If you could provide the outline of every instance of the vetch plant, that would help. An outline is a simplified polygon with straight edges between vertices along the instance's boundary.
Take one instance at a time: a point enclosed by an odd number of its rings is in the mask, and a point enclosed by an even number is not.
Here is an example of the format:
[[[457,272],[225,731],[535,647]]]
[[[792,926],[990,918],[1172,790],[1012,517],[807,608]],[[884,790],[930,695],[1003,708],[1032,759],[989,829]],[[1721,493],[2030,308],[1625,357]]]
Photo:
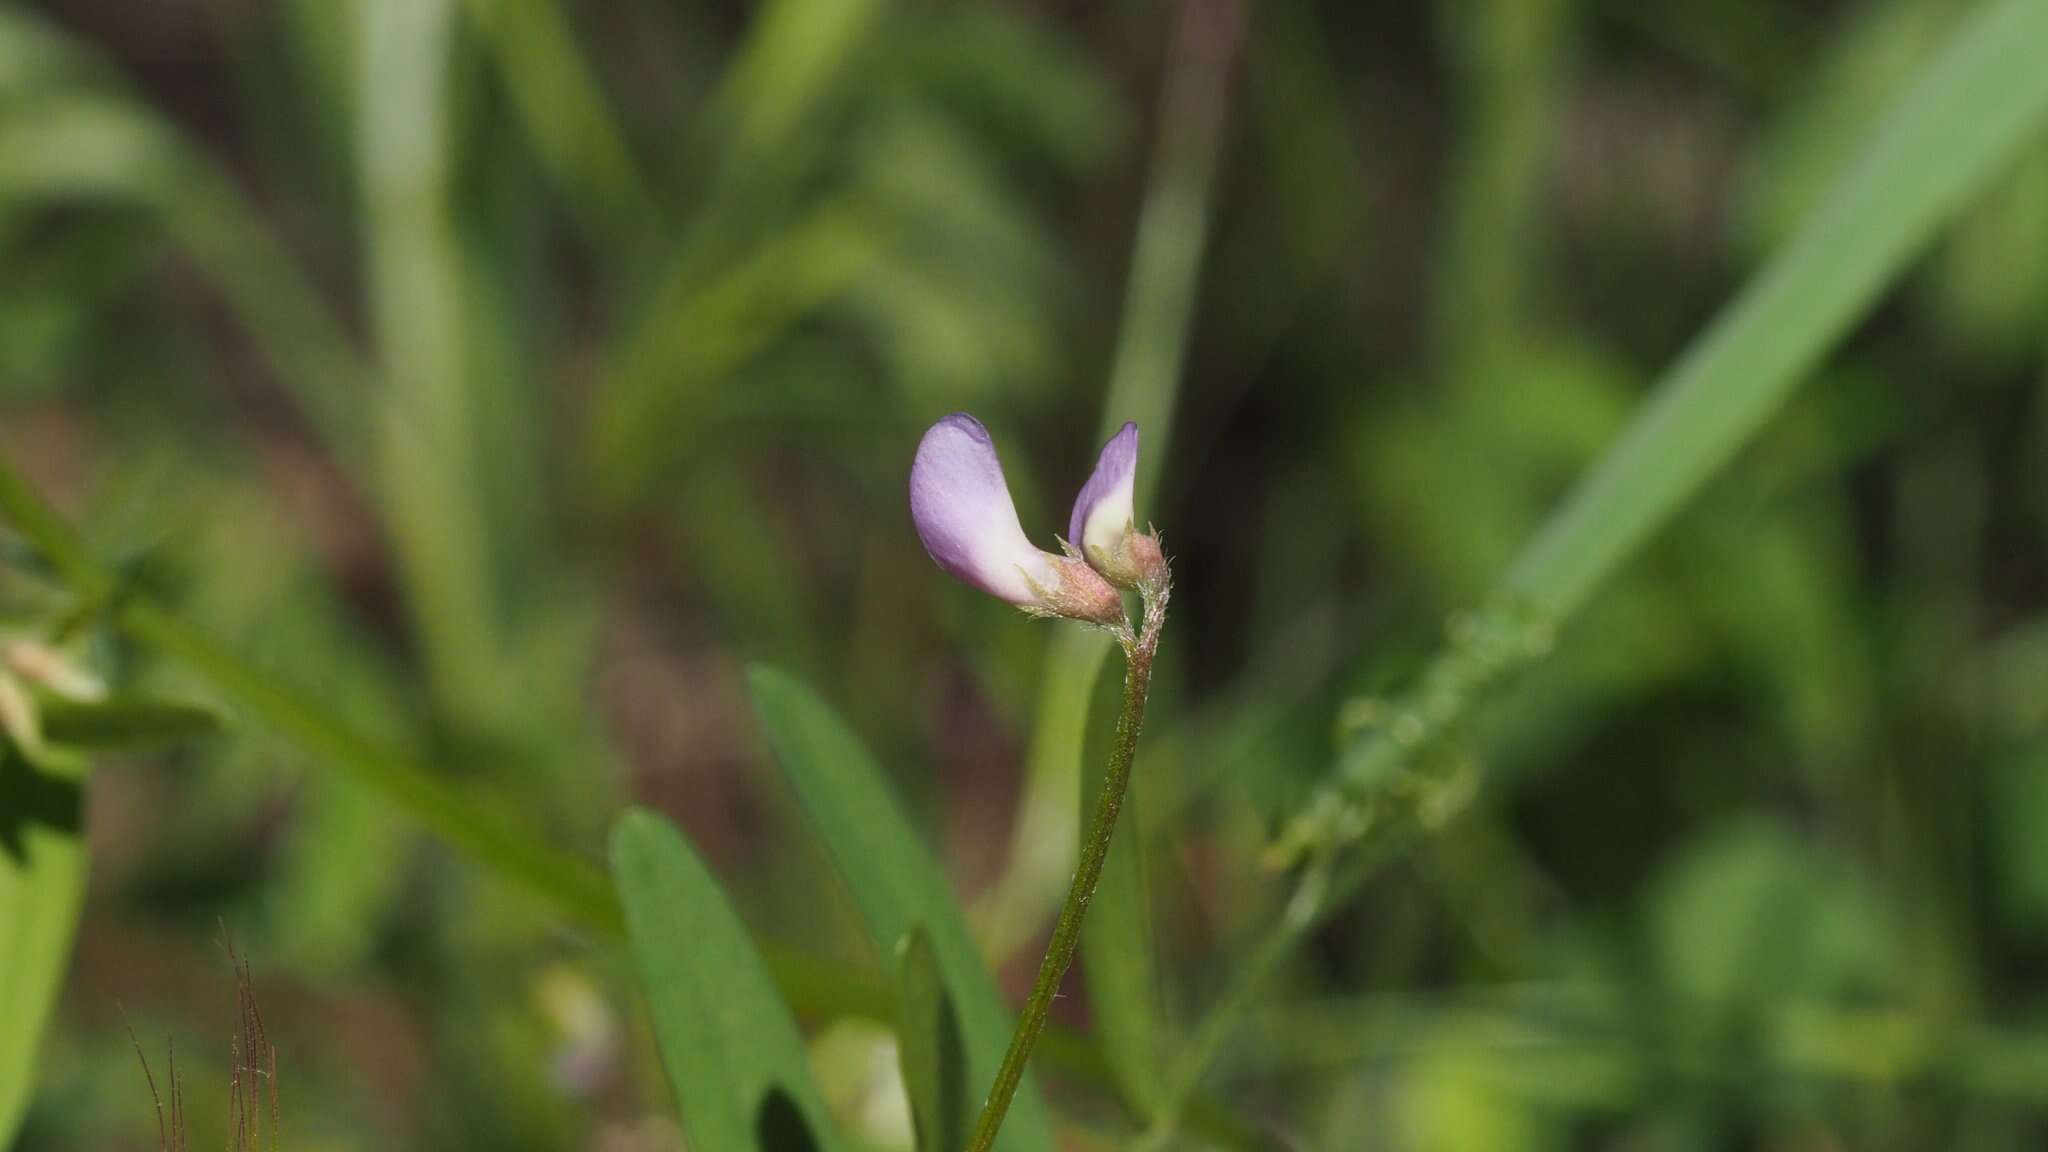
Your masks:
[[[600,586],[634,549],[546,547],[552,537],[495,529],[518,521],[539,491],[502,481],[519,469],[477,466],[501,441],[471,441],[468,418],[499,411],[485,382],[504,379],[517,425],[556,343],[528,332],[547,293],[476,293],[457,275],[424,276],[415,252],[452,270],[524,267],[525,242],[548,241],[545,212],[493,214],[488,236],[459,226],[469,201],[467,163],[490,150],[450,148],[457,170],[406,144],[428,136],[460,143],[446,106],[462,86],[426,83],[469,50],[460,37],[480,30],[506,59],[500,71],[529,115],[533,109],[570,108],[526,125],[566,201],[632,259],[615,277],[636,298],[653,276],[655,304],[606,360],[586,485],[604,511],[660,508],[737,591],[711,589],[742,611],[797,624],[749,646],[793,649],[800,666],[807,597],[803,581],[754,588],[753,574],[788,571],[775,549],[744,531],[759,518],[732,511],[726,495],[752,496],[731,459],[706,462],[687,449],[717,435],[731,414],[707,401],[721,383],[759,363],[782,376],[767,354],[800,325],[807,345],[817,334],[801,322],[839,305],[873,314],[872,280],[910,280],[918,295],[947,303],[953,277],[927,278],[928,251],[967,253],[986,262],[987,248],[945,240],[948,229],[921,226],[932,190],[972,191],[971,183],[922,190],[908,207],[868,180],[868,163],[839,164],[829,149],[810,156],[810,137],[868,137],[838,110],[869,103],[847,77],[879,72],[901,87],[895,68],[864,68],[859,48],[893,31],[872,23],[877,5],[764,5],[827,14],[829,51],[804,22],[808,17],[762,20],[763,35],[741,53],[731,87],[709,107],[743,110],[738,175],[686,224],[687,244],[671,245],[665,221],[629,224],[675,198],[642,186],[577,80],[589,71],[577,60],[573,38],[550,33],[545,2],[515,22],[464,20],[448,0],[383,0],[363,7],[374,42],[408,42],[422,65],[399,87],[361,84],[363,108],[323,118],[362,127],[363,167],[374,209],[364,226],[366,311],[375,343],[360,349],[223,171],[139,102],[82,73],[87,67],[43,68],[52,40],[17,14],[0,18],[0,44],[38,65],[13,81],[59,74],[9,140],[21,144],[21,194],[56,206],[127,199],[219,290],[343,471],[381,483],[361,485],[377,502],[413,634],[378,649],[419,649],[423,668],[342,676],[296,644],[264,644],[270,662],[234,651],[247,620],[199,596],[188,606],[166,598],[169,591],[205,586],[149,554],[131,555],[137,515],[77,532],[0,458],[0,514],[13,529],[0,552],[12,580],[52,584],[0,640],[0,1147],[9,1146],[32,1087],[53,1063],[38,1058],[37,1037],[53,1011],[85,897],[85,778],[99,750],[173,741],[216,726],[212,713],[191,706],[133,696],[132,672],[167,664],[214,697],[295,746],[318,771],[344,774],[553,915],[532,934],[546,941],[564,925],[631,944],[691,1147],[701,1152],[836,1152],[832,1095],[813,1083],[809,1036],[848,1019],[886,1021],[892,1007],[920,1152],[1043,1152],[1062,1146],[1103,1146],[1115,1137],[1092,1127],[1102,1112],[1054,1116],[1039,1097],[1029,1061],[1044,1030],[1041,1065],[1121,1093],[1127,1114],[1116,1119],[1143,1127],[1132,1152],[1165,1148],[1199,1125],[1227,1146],[1250,1146],[1231,1134],[1255,1123],[1261,1128],[1289,1123],[1266,1111],[1299,1099],[1350,1128],[1354,1092],[1367,1106],[1386,1096],[1379,1081],[1418,1085],[1454,1124],[1468,1102],[1433,1075],[1434,1063],[1363,1081],[1347,1071],[1333,1092],[1303,1071],[1384,1059],[1390,1045],[1442,1053],[1438,1040],[1487,1045],[1497,1004],[1427,1006],[1411,1029],[1407,1012],[1390,1021],[1380,1004],[1350,1005],[1351,989],[1334,985],[1293,1006],[1266,1004],[1275,977],[1328,917],[1345,908],[1368,875],[1423,843],[1477,795],[1490,759],[1525,733],[1581,739],[1603,702],[1677,685],[1675,668],[1707,656],[1702,670],[1718,692],[1731,666],[1712,658],[1725,636],[1742,665],[1770,668],[1769,693],[1788,692],[1782,749],[1775,742],[1743,745],[1815,765],[1814,808],[1842,799],[1842,835],[1829,840],[1884,848],[1887,891],[1948,895],[1957,815],[2029,797],[2040,718],[2024,706],[2038,669],[2040,634],[2032,628],[1984,654],[2002,698],[2010,690],[2020,732],[1986,723],[1981,702],[1924,690],[1930,670],[1962,669],[1958,682],[1973,691],[1980,678],[1976,659],[1963,660],[1980,618],[2002,619],[2003,597],[1990,597],[1980,569],[1986,543],[2008,540],[2009,526],[1990,516],[2011,448],[1993,420],[1940,420],[1932,441],[1910,431],[1932,398],[1912,380],[1928,362],[1911,338],[1916,329],[1887,321],[1881,348],[1859,348],[1853,375],[1876,380],[1901,348],[1899,411],[1881,402],[1840,437],[1815,435],[1832,426],[1835,402],[1806,413],[1789,466],[1770,448],[1769,464],[1744,483],[1767,493],[1793,476],[1802,488],[1867,451],[1904,461],[1881,549],[1859,549],[1862,500],[1842,500],[1843,510],[1701,524],[1705,544],[1680,539],[1674,559],[1691,570],[1664,595],[1638,600],[1617,589],[1603,625],[1651,624],[1641,659],[1623,634],[1615,662],[1588,667],[1545,662],[1553,637],[1609,594],[1610,586],[1771,423],[1801,383],[1856,332],[1956,215],[2037,150],[2048,114],[2048,82],[2030,47],[2048,41],[2048,6],[2038,0],[1987,0],[1968,16],[1938,11],[1932,19],[1958,29],[1895,101],[1806,224],[1678,358],[1614,445],[1559,510],[1516,550],[1516,526],[1562,473],[1592,452],[1596,432],[1624,414],[1629,341],[1581,340],[1527,307],[1550,270],[1538,244],[1515,243],[1539,221],[1534,212],[1552,175],[1559,109],[1576,88],[1570,5],[1539,19],[1500,20],[1515,8],[1508,2],[1461,20],[1446,75],[1470,145],[1453,145],[1449,240],[1430,312],[1440,320],[1443,394],[1462,393],[1453,406],[1396,394],[1333,413],[1361,420],[1393,415],[1403,419],[1385,442],[1416,436],[1413,451],[1384,463],[1373,459],[1382,441],[1339,437],[1328,460],[1274,479],[1275,508],[1296,485],[1364,471],[1385,521],[1369,529],[1413,538],[1374,549],[1375,565],[1398,571],[1406,550],[1425,563],[1419,579],[1399,582],[1417,593],[1433,592],[1429,562],[1438,551],[1470,554],[1442,572],[1458,603],[1483,588],[1492,589],[1405,681],[1344,704],[1326,763],[1319,723],[1295,741],[1298,705],[1321,708],[1323,683],[1366,644],[1375,613],[1351,603],[1346,557],[1339,551],[1308,586],[1330,602],[1307,622],[1359,620],[1358,637],[1338,635],[1321,667],[1278,678],[1255,668],[1235,674],[1227,697],[1180,742],[1227,780],[1231,766],[1286,745],[1311,787],[1284,810],[1268,858],[1293,892],[1221,901],[1212,922],[1245,946],[1213,968],[1218,990],[1195,1020],[1163,1022],[1151,940],[1107,930],[1146,924],[1135,899],[1117,908],[1123,861],[1105,861],[1121,811],[1168,594],[1166,561],[1153,534],[1138,532],[1134,512],[1138,427],[1126,424],[1105,447],[1053,550],[1027,534],[1009,494],[988,430],[963,413],[930,429],[911,468],[914,526],[930,554],[947,571],[1035,616],[1078,620],[1092,631],[1067,632],[1051,646],[1030,757],[1045,804],[1027,791],[1014,844],[1054,846],[1050,853],[1016,852],[988,917],[963,915],[943,862],[922,842],[884,772],[830,706],[795,677],[756,666],[747,674],[762,739],[846,893],[869,951],[895,972],[860,973],[835,950],[830,961],[751,940],[718,875],[683,836],[648,813],[626,815],[614,831],[613,873],[605,876],[570,839],[583,809],[530,814],[505,797],[466,761],[503,745],[521,766],[562,760],[578,797],[607,802],[602,790],[581,786],[605,775],[604,733],[585,733],[581,694],[596,651],[580,637],[555,637],[555,620],[583,633],[583,593],[533,598],[527,588]],[[1240,5],[1231,0],[1183,3],[1181,42],[1162,69],[1168,82],[1157,111],[1159,150],[1133,244],[1122,324],[1103,406],[1143,422],[1156,455],[1171,424],[1200,284],[1219,151],[1260,157],[1282,243],[1227,244],[1216,263],[1234,272],[1271,248],[1288,261],[1273,276],[1227,278],[1273,300],[1225,344],[1222,376],[1284,362],[1276,353],[1305,301],[1340,275],[1360,243],[1375,240],[1347,192],[1359,175],[1342,162],[1355,128],[1324,95],[1341,94],[1350,76],[1321,72],[1314,14],[1264,23],[1248,47],[1250,101],[1236,114],[1225,97]],[[1603,982],[1625,965],[1551,973],[1554,916],[1542,854],[1518,860],[1517,819],[1496,837],[1498,812],[1476,811],[1471,839],[1450,846],[1445,863],[1479,859],[1488,866],[1444,869],[1440,879],[1445,923],[1456,928],[1482,907],[1533,911],[1500,931],[1493,917],[1471,940],[1503,974],[1516,976],[1525,950],[1546,986],[1499,1017],[1546,1043],[1610,1050],[1598,1065],[1621,1070],[1601,1083],[1641,1080],[1627,1071],[1670,1055],[1645,1048],[1628,1012],[1645,1001],[1626,987],[1580,1011],[1573,979],[1571,1013],[1558,1013],[1549,977],[1597,976]],[[1824,994],[1799,991],[1798,1034],[1854,1040],[1869,1012],[1894,1009],[1871,1001],[1924,991],[1913,976],[1937,977],[1928,996],[1907,995],[1902,1010],[1962,1008],[1940,1012],[1929,1030],[1938,1051],[1906,1054],[1874,1072],[1875,1087],[1921,1096],[1932,1081],[1946,1096],[1976,1093],[2018,1099],[2026,1092],[2026,1068],[2004,1068],[1999,1053],[2024,1055],[2024,1037],[2007,1040],[1970,1016],[1970,1005],[2011,999],[2001,982],[1981,988],[1972,932],[1906,932],[1899,952],[1911,961],[1891,980],[1858,967],[1849,1015],[1837,1020]],[[1102,802],[1078,821],[1069,772],[1078,764],[1095,678],[1107,649],[1092,629],[1118,638],[1128,660],[1122,717]],[[1049,1005],[1072,957],[1088,904],[1100,902],[1089,951],[1111,955],[1092,989],[1095,1037],[1062,1036]],[[177,155],[128,185],[121,172],[79,172],[76,127],[111,123]],[[1833,599],[1860,606],[1863,583],[1888,572],[1896,552],[1915,627],[1879,630],[1867,651],[1850,625],[1859,611],[1826,611]],[[1012,1015],[984,956],[1001,956],[1049,922],[1065,892],[1050,946],[1020,1022]],[[1932,782],[1910,765],[1912,749],[1954,745],[1997,758],[1979,795],[1973,778]],[[2008,891],[1995,889],[2001,940],[2040,915],[2034,856],[2016,850],[2008,884],[2021,897],[2005,908]],[[431,690],[387,722],[358,727],[351,698],[328,685]],[[1786,917],[1776,892],[1753,915],[1721,915],[1716,899],[1659,912],[1655,923],[1774,923]],[[1853,1052],[1809,1054],[1785,1070],[1834,1097],[1836,1081],[1862,1075]],[[1714,562],[1755,557],[1758,590],[1701,596],[1703,611],[1659,611],[1681,607],[1715,580]],[[1233,1072],[1229,1092],[1255,1083],[1256,1122],[1201,1095],[1207,1071],[1227,1053]],[[438,433],[463,452],[434,452],[434,440],[385,442],[413,434],[414,425],[381,418],[398,395],[431,410]],[[1861,939],[1890,939],[1858,892],[1842,897],[1843,918],[1801,914],[1800,920],[1859,924],[1859,954],[1888,952]],[[1465,471],[1465,463],[1498,444],[1523,459],[1471,486],[1417,483]],[[1646,1127],[1662,1132],[1670,1101],[1604,1091],[1591,1103],[1604,1117],[1641,1104]],[[1442,976],[1412,967],[1416,952],[1434,969],[1464,950],[1393,948],[1387,981]],[[1502,687],[1519,676],[1545,700],[1517,702],[1498,730],[1477,724]],[[1764,840],[1768,872],[1732,857],[1744,876],[1796,875],[1810,857]],[[1534,1131],[1551,1122],[1517,1119],[1552,1112],[1548,1093],[1539,1101],[1507,1100],[1516,1093],[1481,1093],[1509,1113],[1509,1126]],[[1861,803],[1861,781],[1846,770],[1865,759],[1883,775],[1881,794],[1959,803]],[[1714,1114],[1724,1076],[1699,1093],[1681,1083],[1687,1111],[1710,1130],[1730,1125]],[[104,509],[136,481],[125,464],[112,463],[110,482],[73,495]],[[1935,1121],[1876,1092],[1879,1122],[1928,1131]],[[547,690],[574,687],[563,721],[527,725],[527,708],[556,698]],[[992,294],[990,328],[1033,329],[1005,294]],[[1277,910],[1270,924],[1226,924],[1223,903]],[[890,52],[881,63],[931,55],[952,74],[974,70],[950,52]],[[1315,518],[1279,518],[1269,527],[1274,540],[1319,530]],[[1692,996],[1693,979],[1648,984],[1659,1004]],[[533,361],[533,377],[453,369]],[[2023,300],[2007,290],[1994,256],[1979,288]],[[183,1147],[176,1081],[165,1145]],[[1696,709],[1680,694],[1655,716],[1683,720]],[[2023,849],[2038,820],[1997,827]],[[828,176],[816,197],[778,174]],[[1734,1005],[1745,1019],[1776,1021],[1771,1004]],[[232,549],[267,562],[273,559],[236,529]],[[440,34],[404,36],[413,14],[424,13]],[[481,359],[460,347],[466,333],[494,342]],[[914,132],[880,135],[886,162]],[[685,498],[671,514],[669,479],[686,476]],[[749,156],[775,157],[759,177],[741,172]],[[93,310],[91,302],[54,298],[62,315]],[[1295,599],[1294,569],[1268,602]],[[1079,843],[1081,861],[1067,893],[1068,848]],[[1859,684],[1861,675],[1829,676],[1866,662],[1880,671]],[[1974,341],[1934,346],[1944,364]],[[1289,665],[1304,665],[1289,642],[1271,646]],[[1404,1120],[1419,1112],[1411,1100],[1386,1100]],[[562,76],[577,94],[557,103],[549,97]],[[933,313],[904,305],[906,330]],[[8,428],[24,449],[39,425]],[[458,760],[437,764],[419,749],[446,749]],[[1177,797],[1197,794],[1187,775],[1175,775]],[[1701,262],[1717,285],[1726,270],[1718,259]],[[1004,939],[991,944],[982,921],[1004,925]],[[1472,534],[1435,531],[1436,525],[1474,523]],[[507,435],[502,443],[540,445],[539,435]],[[988,376],[989,395],[1005,389],[1011,375]],[[1941,520],[1984,522],[1951,535]],[[587,187],[574,178],[588,167],[604,178]],[[1818,537],[1810,550],[1797,545],[1809,522]],[[1964,516],[1950,517],[1949,494],[1961,494]],[[1493,584],[1492,559],[1515,558]],[[597,747],[596,764],[578,763],[577,750]],[[1369,376],[1357,380],[1361,394],[1383,392]],[[865,666],[902,662],[891,648]],[[1538,390],[1510,377],[1555,378]],[[553,64],[519,67],[531,50]],[[1731,1068],[1757,1053],[1728,1049]],[[1781,1046],[1758,1029],[1763,1056]],[[1697,750],[1725,750],[1716,731]],[[883,100],[888,119],[916,122]],[[1909,930],[1927,909],[1903,909]],[[1581,634],[1571,644],[1599,643],[1602,633]],[[93,454],[99,461],[122,461],[125,451]],[[1585,54],[1596,85],[1602,60]],[[597,138],[595,150],[559,146]],[[1995,1140],[2003,1117],[1983,1121]],[[1867,50],[1851,45],[1846,57],[1860,60]]]
[[[941,569],[1036,616],[1070,619],[1104,629],[1117,639],[1126,660],[1125,692],[1110,764],[1077,867],[1030,995],[974,1130],[970,1152],[984,1152],[992,1146],[1075,950],[1086,909],[1099,882],[1127,787],[1146,705],[1153,662],[1170,595],[1170,570],[1155,532],[1138,532],[1133,508],[1138,447],[1138,426],[1127,422],[1107,443],[1073,507],[1062,555],[1041,551],[1025,536],[989,433],[974,417],[957,412],[938,421],[922,438],[911,469],[910,500],[913,521],[928,552]],[[1118,589],[1137,592],[1143,605],[1140,620],[1134,628]]]

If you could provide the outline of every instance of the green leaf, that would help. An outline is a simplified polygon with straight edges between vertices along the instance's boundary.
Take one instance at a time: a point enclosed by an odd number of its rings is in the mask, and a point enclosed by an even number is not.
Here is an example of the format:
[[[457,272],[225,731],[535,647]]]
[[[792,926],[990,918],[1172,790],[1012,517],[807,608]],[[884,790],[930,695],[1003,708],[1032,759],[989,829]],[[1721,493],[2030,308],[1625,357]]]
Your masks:
[[[28,1105],[39,1066],[38,1049],[63,979],[84,893],[87,858],[82,839],[83,811],[82,772],[66,761],[49,759],[32,766],[11,744],[0,748],[0,1022],[0,1134],[0,1148],[10,1147]]]
[[[965,1050],[958,1015],[944,985],[943,975],[928,933],[920,926],[914,927],[899,946],[898,1046],[901,1068],[914,1119],[917,1152],[952,1152],[966,1145],[974,1102],[964,1078]]]
[[[826,1108],[812,1078],[803,1038],[741,923],[709,869],[671,825],[651,812],[635,810],[620,818],[612,837],[612,868],[624,904],[630,940],[689,1145],[700,1152],[792,1152],[836,1147]]]
[[[46,699],[39,707],[43,737],[55,744],[98,749],[131,749],[172,745],[216,734],[224,724],[219,713],[198,705],[138,696],[125,696],[89,703]]]
[[[801,683],[776,669],[755,665],[749,673],[750,692],[773,752],[847,885],[875,948],[886,953],[917,924],[927,931],[946,987],[958,1009],[965,1040],[967,1075],[975,1100],[992,1084],[1015,1022],[970,939],[963,917],[944,876],[889,793],[881,770],[833,712]],[[997,1142],[999,1150],[1041,1150],[1053,1147],[1046,1107],[1028,1076],[1019,1087]]]

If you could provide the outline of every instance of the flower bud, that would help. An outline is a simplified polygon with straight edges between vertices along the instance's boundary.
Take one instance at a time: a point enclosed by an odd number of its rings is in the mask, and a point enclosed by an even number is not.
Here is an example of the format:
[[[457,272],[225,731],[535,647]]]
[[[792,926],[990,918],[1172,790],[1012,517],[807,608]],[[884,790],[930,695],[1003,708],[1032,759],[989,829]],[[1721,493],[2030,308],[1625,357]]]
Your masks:
[[[1136,423],[1127,423],[1104,445],[1094,469],[1076,500],[1069,522],[1069,545],[1116,586],[1136,589],[1141,577],[1127,543],[1134,535],[1134,495],[1139,435]]]
[[[1090,565],[1072,557],[1057,557],[1052,562],[1058,574],[1057,587],[1041,590],[1040,602],[1048,614],[1114,628],[1125,621],[1125,607],[1117,589]]]
[[[1124,539],[1122,564],[1133,577],[1132,584],[1137,587],[1158,587],[1168,576],[1168,564],[1158,537],[1154,534],[1133,532]]]

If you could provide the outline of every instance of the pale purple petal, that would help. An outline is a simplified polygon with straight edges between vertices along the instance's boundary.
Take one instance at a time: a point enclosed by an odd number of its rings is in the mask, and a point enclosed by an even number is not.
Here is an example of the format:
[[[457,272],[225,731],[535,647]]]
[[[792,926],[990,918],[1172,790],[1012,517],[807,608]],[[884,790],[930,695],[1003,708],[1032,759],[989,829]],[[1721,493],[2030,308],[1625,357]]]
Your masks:
[[[1139,437],[1137,424],[1128,421],[1104,446],[1095,469],[1079,494],[1071,514],[1068,541],[1088,555],[1098,550],[1111,556],[1134,521],[1134,490]]]
[[[1046,554],[1032,545],[1023,532],[992,441],[984,426],[967,413],[956,413],[941,419],[926,432],[918,447],[910,475],[910,500],[913,523],[928,553],[941,568],[964,581],[1012,603],[1033,605],[1041,600],[1031,583],[1052,590],[1060,581]]]

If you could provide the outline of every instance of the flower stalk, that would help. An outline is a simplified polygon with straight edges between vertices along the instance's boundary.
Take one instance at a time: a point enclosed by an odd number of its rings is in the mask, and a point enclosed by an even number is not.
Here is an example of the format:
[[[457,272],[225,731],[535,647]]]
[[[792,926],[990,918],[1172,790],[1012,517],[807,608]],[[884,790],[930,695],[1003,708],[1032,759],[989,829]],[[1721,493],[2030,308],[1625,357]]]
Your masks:
[[[1127,790],[1147,703],[1153,663],[1170,596],[1170,576],[1162,562],[1138,586],[1144,605],[1141,625],[1135,634],[1128,622],[1110,629],[1124,651],[1126,667],[1123,700],[1110,761],[1092,822],[1081,849],[1077,867],[1030,994],[974,1130],[968,1152],[990,1152],[1078,944],[1082,923],[1099,881]]]
[[[1138,532],[1133,508],[1140,430],[1128,421],[1105,444],[1074,505],[1060,555],[1041,550],[1024,534],[989,431],[969,413],[957,412],[941,418],[921,437],[909,475],[911,520],[929,556],[943,571],[1038,618],[1069,620],[1104,630],[1116,638],[1127,659],[1124,704],[1100,800],[1033,988],[981,1112],[969,1146],[971,1152],[988,1152],[994,1143],[1076,949],[1083,919],[1098,887],[1124,800],[1148,697],[1153,662],[1170,595],[1170,569],[1155,531]],[[1137,592],[1144,607],[1134,629],[1122,592]]]

